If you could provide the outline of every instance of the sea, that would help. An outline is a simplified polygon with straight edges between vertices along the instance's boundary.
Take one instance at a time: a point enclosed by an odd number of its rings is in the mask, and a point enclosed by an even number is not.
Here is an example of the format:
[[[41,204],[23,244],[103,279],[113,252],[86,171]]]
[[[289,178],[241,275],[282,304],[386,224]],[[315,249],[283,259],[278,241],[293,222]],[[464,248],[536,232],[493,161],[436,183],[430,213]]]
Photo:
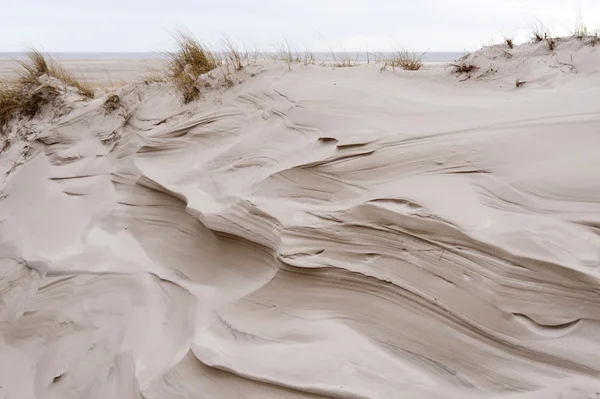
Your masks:
[[[50,52],[44,54],[55,60],[113,60],[158,59],[164,57],[166,53],[160,52]],[[314,55],[317,61],[332,61],[342,59],[347,59],[356,62],[367,62],[388,57],[393,53],[390,52],[315,52]],[[457,60],[465,54],[464,52],[426,52],[424,53],[416,53],[417,57],[422,54],[422,61],[428,63],[438,63],[451,62]],[[26,54],[22,52],[0,52],[0,60],[16,60],[25,58]],[[272,57],[274,53],[265,52],[260,54],[261,57],[268,58]]]

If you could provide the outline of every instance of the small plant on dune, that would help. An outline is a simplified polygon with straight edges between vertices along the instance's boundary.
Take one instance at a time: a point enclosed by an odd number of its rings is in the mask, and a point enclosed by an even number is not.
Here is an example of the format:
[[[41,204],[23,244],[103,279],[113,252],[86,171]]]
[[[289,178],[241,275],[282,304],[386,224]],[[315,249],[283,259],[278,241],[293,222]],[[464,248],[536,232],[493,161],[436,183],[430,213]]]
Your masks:
[[[296,64],[313,65],[317,63],[316,57],[314,53],[306,49],[306,50],[302,52],[295,49],[292,49],[288,42],[284,40],[283,42],[274,45],[274,52],[270,58],[277,61],[283,61],[287,63],[291,68],[291,64]]]
[[[115,111],[120,105],[120,98],[118,95],[114,94],[108,97],[105,101],[103,105],[104,110],[108,113]]]
[[[400,49],[402,50],[395,51],[390,58],[385,61],[384,66],[389,65],[394,69],[397,67],[410,71],[415,71],[420,70],[423,66],[422,57],[426,54],[425,52],[418,56],[413,52],[410,52],[405,49]]]
[[[454,72],[457,74],[469,73],[475,70],[479,69],[479,67],[465,60],[457,63],[451,63],[450,66],[454,68]]]
[[[549,51],[554,51],[556,47],[557,41],[557,39],[550,36],[547,36],[545,40],[546,42],[546,46]]]
[[[316,64],[317,61],[314,53],[306,49],[303,53],[302,58],[302,63],[305,65],[312,65]]]
[[[200,91],[196,83],[200,76],[209,72],[218,67],[220,63],[217,57],[190,34],[180,33],[175,36],[177,50],[168,54],[168,60],[167,75],[175,84],[182,94],[184,103],[188,103],[198,99],[200,95]]]
[[[251,45],[250,50],[246,50],[246,54],[248,59],[248,62],[252,64],[256,64],[256,62],[264,56],[261,53],[260,48],[257,42],[253,42],[252,47]]]
[[[538,21],[532,24],[531,25],[531,42],[534,43],[539,43],[546,39],[549,36],[548,31],[544,25],[544,24]]]
[[[249,56],[247,52],[241,52],[236,44],[232,40],[225,36],[224,39],[224,53],[225,61],[231,63],[233,67],[236,71],[241,71],[249,62]]]
[[[589,36],[587,42],[585,43],[591,46],[594,47],[599,44],[600,44],[600,33],[599,31],[595,31],[594,33]]]
[[[584,21],[582,16],[581,11],[578,11],[576,15],[576,20],[574,28],[572,32],[572,35],[580,40],[583,40],[589,36],[590,36],[590,33]]]
[[[347,52],[343,52],[339,57],[330,47],[330,50],[332,58],[332,64],[333,68],[339,68],[354,67],[359,65],[357,61],[357,59],[352,60],[348,54]]]
[[[298,64],[303,62],[303,57],[301,52],[296,49],[293,49],[287,41],[288,40],[284,40],[283,42],[275,44],[274,47],[275,51],[272,57],[272,59],[285,62],[289,64],[296,63]]]
[[[505,44],[509,47],[507,48],[513,49],[514,47],[514,38],[512,37],[503,37]]]
[[[533,33],[532,31],[532,36],[531,41],[534,43],[538,43],[544,40],[545,36],[545,35],[540,32],[536,31],[534,31]]]

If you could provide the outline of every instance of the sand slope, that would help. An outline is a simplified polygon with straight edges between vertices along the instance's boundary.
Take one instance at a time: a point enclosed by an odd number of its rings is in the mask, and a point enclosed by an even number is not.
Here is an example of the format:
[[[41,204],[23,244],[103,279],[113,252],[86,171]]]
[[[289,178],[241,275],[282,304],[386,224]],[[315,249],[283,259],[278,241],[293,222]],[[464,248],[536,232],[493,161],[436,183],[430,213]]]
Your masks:
[[[3,175],[0,216],[0,394],[8,398],[143,398],[147,399],[248,398],[590,398],[600,391],[600,75],[600,48],[589,49],[567,42],[547,59],[574,56],[575,67],[549,76],[535,56],[525,57],[518,66],[498,57],[493,76],[458,77],[442,67],[418,72],[382,71],[375,65],[336,69],[265,62],[245,69],[232,89],[208,92],[201,101],[183,107],[169,84],[133,84],[120,90],[122,108],[107,114],[101,98],[85,104],[71,91],[36,120],[15,122],[0,158]],[[531,82],[520,89],[513,87],[517,77]]]

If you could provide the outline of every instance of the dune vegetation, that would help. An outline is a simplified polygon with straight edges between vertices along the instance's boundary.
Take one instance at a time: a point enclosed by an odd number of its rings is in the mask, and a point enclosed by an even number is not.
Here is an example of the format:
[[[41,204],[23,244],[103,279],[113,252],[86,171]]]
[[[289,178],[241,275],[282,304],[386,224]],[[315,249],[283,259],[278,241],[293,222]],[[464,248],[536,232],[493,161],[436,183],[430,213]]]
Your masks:
[[[35,49],[31,49],[26,52],[27,58],[17,62],[17,79],[9,82],[4,82],[0,87],[0,131],[2,131],[5,124],[14,117],[20,116],[30,118],[35,116],[40,110],[42,106],[58,96],[58,89],[52,85],[43,82],[40,78],[44,76],[57,79],[66,85],[73,88],[83,97],[87,99],[93,98],[95,94],[93,85],[83,80],[78,79],[72,72],[66,70],[50,58]]]
[[[220,61],[214,53],[189,34],[183,33],[179,33],[176,37],[176,51],[168,53],[168,60],[167,75],[174,83],[181,92],[185,103],[188,103],[199,98],[200,91],[196,83],[199,77],[215,69],[219,66]]]

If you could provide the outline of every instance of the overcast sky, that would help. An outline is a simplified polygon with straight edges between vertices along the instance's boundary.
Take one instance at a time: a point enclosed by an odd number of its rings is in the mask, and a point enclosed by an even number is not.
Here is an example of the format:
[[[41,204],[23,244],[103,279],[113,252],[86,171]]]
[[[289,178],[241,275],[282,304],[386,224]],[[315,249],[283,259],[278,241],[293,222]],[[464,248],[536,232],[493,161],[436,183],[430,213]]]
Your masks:
[[[362,51],[367,47],[373,51],[391,50],[395,43],[413,50],[450,51],[474,50],[494,39],[497,43],[503,35],[523,34],[530,24],[538,19],[558,34],[568,31],[574,24],[576,12],[580,9],[589,28],[600,28],[600,0],[282,0],[0,0],[0,51],[20,51],[25,46],[35,46],[45,51],[84,52],[138,51],[142,52],[168,50],[171,45],[171,33],[178,29],[186,29],[202,39],[216,42],[223,32],[237,41],[249,44],[256,43],[264,50],[285,38],[295,46],[316,51],[328,51],[330,47],[337,50]]]

